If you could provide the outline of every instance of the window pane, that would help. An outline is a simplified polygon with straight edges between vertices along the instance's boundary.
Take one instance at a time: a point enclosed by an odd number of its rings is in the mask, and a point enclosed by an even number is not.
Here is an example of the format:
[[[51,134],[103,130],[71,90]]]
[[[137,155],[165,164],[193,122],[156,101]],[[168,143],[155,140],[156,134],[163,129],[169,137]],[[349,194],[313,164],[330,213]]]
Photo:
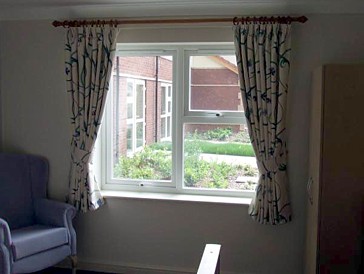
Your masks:
[[[143,146],[144,142],[144,128],[143,124],[145,123],[142,122],[140,122],[136,124],[136,139],[137,137],[136,143],[136,147],[138,148]]]
[[[234,55],[207,55],[205,56],[190,56],[190,103],[190,110],[199,111],[197,110],[224,111],[242,111],[242,104],[238,82],[238,72],[236,64],[236,60]]]
[[[172,92],[171,91],[172,87],[170,86],[168,86],[168,95],[169,99],[172,95],[171,96]]]
[[[165,138],[166,136],[166,118],[162,118],[161,121],[161,138]]]
[[[127,137],[126,135],[127,143],[127,149],[128,151],[132,151],[133,147],[133,126],[134,125],[130,124],[128,125],[127,126]]]
[[[133,97],[133,83],[129,82],[127,84],[127,97]]]
[[[167,87],[163,86],[161,88],[161,113],[164,114],[166,113],[166,88]]]
[[[205,124],[184,124],[184,183],[186,187],[197,188],[240,190],[254,190],[258,177],[258,172],[255,158],[246,127],[243,125],[227,125]]]
[[[143,114],[144,106],[144,86],[142,85],[137,85],[136,94],[137,94],[136,103],[136,118],[139,119],[144,117],[144,112]]]
[[[120,64],[118,68],[114,68],[112,77],[114,82],[113,97],[113,122],[114,128],[113,135],[113,157],[114,161],[113,168],[113,178],[124,179],[143,179],[147,180],[160,181],[166,180],[170,181],[172,172],[172,158],[171,143],[161,139],[166,138],[167,118],[161,116],[162,105],[159,90],[156,90],[156,86],[160,88],[162,84],[168,83],[172,83],[172,76],[173,60],[172,56],[117,56],[118,60],[115,64]],[[167,106],[166,96],[167,90],[165,85],[164,98],[164,111]],[[158,63],[158,71],[155,70]],[[119,75],[118,81],[116,75]]]
[[[169,115],[167,118],[167,136],[170,137],[171,135],[171,118]]]
[[[132,103],[128,103],[127,106],[127,118],[129,119],[133,118],[133,105]]]

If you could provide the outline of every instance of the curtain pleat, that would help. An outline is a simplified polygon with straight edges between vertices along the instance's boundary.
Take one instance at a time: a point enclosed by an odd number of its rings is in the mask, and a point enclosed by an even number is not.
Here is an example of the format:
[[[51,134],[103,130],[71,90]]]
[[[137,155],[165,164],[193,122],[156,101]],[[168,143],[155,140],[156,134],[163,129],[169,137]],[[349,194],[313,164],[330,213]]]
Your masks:
[[[91,210],[95,210],[104,203],[100,190],[90,166],[90,159],[95,143],[102,116],[109,85],[113,61],[115,53],[116,39],[118,31],[117,28],[108,26],[100,27],[81,27],[69,28],[66,33],[65,51],[66,55],[65,63],[66,83],[70,103],[71,129],[72,138],[71,143],[71,165],[69,183],[69,189],[68,202],[76,207],[79,211],[86,212]]]
[[[270,24],[248,23],[234,26],[234,38],[239,76],[244,109],[250,138],[254,149],[260,174],[255,194],[249,209],[251,217],[261,223],[274,225],[286,223],[291,221],[291,209],[289,199],[287,169],[286,118],[286,106],[288,87],[288,81],[290,65],[290,24]]]

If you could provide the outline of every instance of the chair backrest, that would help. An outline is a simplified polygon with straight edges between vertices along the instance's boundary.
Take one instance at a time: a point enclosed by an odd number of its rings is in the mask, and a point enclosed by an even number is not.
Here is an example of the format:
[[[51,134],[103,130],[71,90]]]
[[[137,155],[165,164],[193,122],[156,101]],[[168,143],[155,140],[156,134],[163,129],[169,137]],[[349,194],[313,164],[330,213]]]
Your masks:
[[[41,157],[30,155],[12,154],[0,153],[0,217],[7,221],[11,229],[14,229],[27,226],[34,224],[34,214],[33,199],[38,198],[45,198],[48,179],[48,164],[47,160]]]

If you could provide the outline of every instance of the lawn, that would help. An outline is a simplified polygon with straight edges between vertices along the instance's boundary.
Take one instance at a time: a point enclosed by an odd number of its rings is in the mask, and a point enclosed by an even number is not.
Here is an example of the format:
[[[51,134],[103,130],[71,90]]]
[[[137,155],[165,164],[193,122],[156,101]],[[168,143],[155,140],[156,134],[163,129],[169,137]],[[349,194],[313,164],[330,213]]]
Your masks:
[[[202,153],[217,154],[228,155],[245,156],[254,157],[255,155],[251,144],[231,143],[220,143],[204,141],[199,141],[200,147]]]
[[[244,143],[220,142],[214,142],[202,140],[185,141],[188,142],[196,142],[196,146],[198,146],[201,152],[201,153],[216,154],[228,155],[243,156],[254,157],[255,155],[251,144]],[[161,143],[156,143],[150,146],[154,149],[161,150],[166,150],[171,151],[171,142],[159,142]]]

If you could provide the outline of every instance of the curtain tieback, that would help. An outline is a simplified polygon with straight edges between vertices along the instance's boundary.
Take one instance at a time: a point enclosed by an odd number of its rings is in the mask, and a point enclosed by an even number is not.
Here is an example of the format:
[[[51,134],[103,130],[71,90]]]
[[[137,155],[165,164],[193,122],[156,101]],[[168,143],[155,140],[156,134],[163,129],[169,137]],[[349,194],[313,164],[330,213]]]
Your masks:
[[[267,172],[271,172],[276,170],[277,166],[275,157],[264,160],[262,159],[257,159],[257,165],[260,173],[263,174]]]
[[[278,157],[273,157],[266,160],[257,160],[257,163],[259,172],[263,178],[267,177],[271,179],[273,174],[277,174],[278,171],[282,171],[284,172],[287,168],[284,159],[285,156],[281,157],[277,156]]]

